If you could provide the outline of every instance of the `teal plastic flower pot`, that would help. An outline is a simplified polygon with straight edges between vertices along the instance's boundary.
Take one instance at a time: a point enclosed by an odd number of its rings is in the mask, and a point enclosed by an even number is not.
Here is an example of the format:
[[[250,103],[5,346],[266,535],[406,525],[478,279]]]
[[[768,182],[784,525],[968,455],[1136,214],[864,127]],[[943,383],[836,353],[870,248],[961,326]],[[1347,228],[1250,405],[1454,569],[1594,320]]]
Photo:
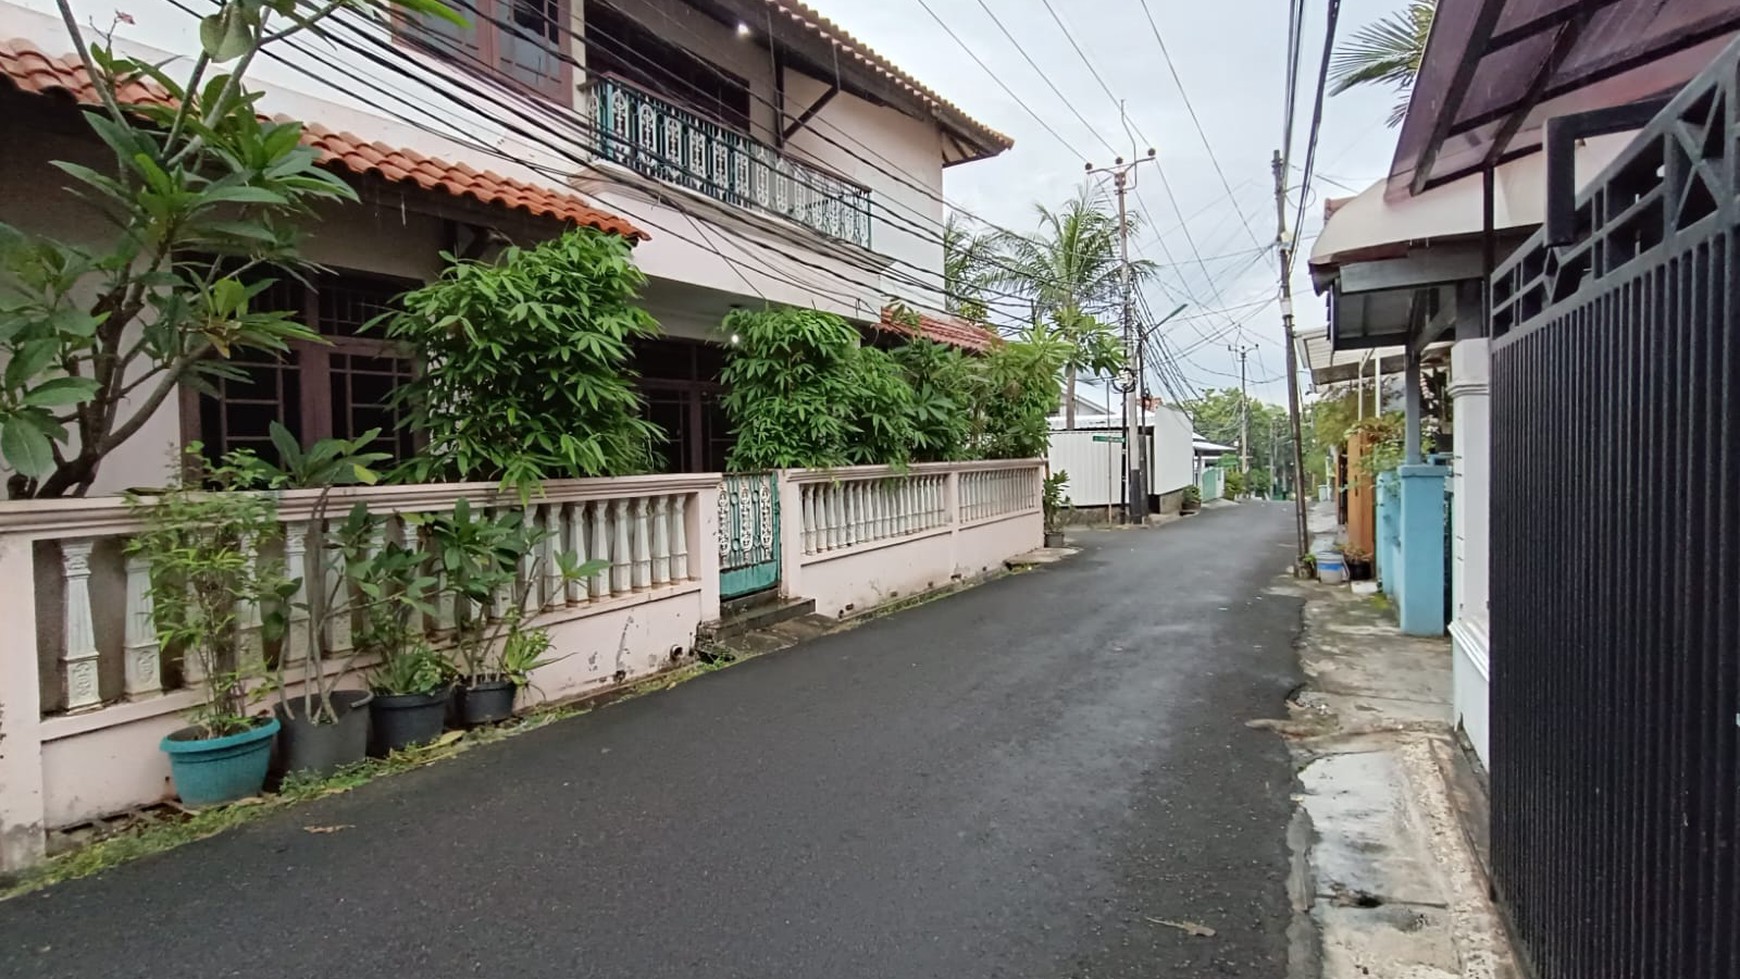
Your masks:
[[[159,746],[169,755],[174,785],[183,803],[190,806],[209,806],[256,795],[261,791],[267,772],[272,740],[281,728],[277,718],[269,718],[265,723],[241,733],[213,739],[197,739],[195,728],[185,728],[164,738]]]

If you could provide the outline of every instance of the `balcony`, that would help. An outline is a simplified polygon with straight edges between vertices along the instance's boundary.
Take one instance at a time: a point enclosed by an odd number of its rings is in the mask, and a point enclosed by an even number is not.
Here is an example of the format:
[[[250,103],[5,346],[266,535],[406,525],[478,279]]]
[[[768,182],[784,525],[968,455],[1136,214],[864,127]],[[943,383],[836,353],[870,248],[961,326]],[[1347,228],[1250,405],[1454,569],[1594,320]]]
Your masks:
[[[602,158],[646,176],[681,186],[729,204],[780,216],[838,240],[867,249],[871,243],[870,191],[783,155],[774,148],[613,79],[600,78],[591,87],[592,110],[599,132]]]

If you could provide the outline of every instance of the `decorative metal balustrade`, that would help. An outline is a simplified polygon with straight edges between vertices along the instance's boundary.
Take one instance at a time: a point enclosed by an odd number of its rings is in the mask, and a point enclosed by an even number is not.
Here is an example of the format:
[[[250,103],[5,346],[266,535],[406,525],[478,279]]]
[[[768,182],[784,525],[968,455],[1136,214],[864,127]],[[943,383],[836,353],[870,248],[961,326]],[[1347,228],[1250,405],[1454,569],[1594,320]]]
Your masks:
[[[795,221],[830,237],[868,249],[871,243],[870,191],[783,155],[776,149],[625,84],[600,78],[590,88],[593,116],[598,131],[601,157],[645,175],[687,188],[732,205],[759,210]]]

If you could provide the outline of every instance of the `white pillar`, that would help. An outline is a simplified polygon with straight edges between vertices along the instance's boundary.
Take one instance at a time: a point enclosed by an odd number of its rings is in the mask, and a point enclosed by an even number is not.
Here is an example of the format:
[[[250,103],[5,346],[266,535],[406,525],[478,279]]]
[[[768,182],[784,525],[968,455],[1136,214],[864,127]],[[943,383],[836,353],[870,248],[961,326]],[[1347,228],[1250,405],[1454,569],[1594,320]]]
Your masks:
[[[687,511],[689,498],[685,495],[678,495],[674,498],[672,556],[672,576],[677,581],[690,580],[690,571],[688,547],[689,533]]]
[[[607,509],[610,504],[606,501],[596,501],[588,504],[591,514],[591,559],[609,562],[611,559],[611,544]],[[601,569],[590,581],[590,598],[595,599],[608,598],[611,593],[611,569],[607,567]]]
[[[700,583],[701,616],[703,622],[717,622],[720,614],[720,582],[721,564],[718,546],[702,546],[698,545],[693,555],[693,575]],[[697,492],[693,507],[688,507],[685,537],[698,542],[716,541],[722,539],[719,521],[723,484],[713,488]]]
[[[22,536],[0,535],[0,580],[9,583],[0,590],[0,621],[5,625],[0,637],[0,716],[0,729],[4,734],[4,747],[0,751],[0,871],[16,872],[42,860],[45,854],[43,771],[40,726],[41,708],[37,650],[36,585],[32,541]]]
[[[1491,413],[1489,388],[1490,368],[1489,340],[1477,339],[1457,341],[1452,348],[1451,380],[1447,391],[1453,400],[1454,456],[1452,479],[1452,615],[1454,711],[1483,762],[1489,762],[1488,693],[1490,681],[1489,593]]]
[[[143,554],[127,555],[125,564],[126,580],[124,646],[124,692],[128,699],[144,699],[161,694],[161,678],[159,646],[154,619],[154,605],[150,587],[150,560]]]
[[[611,501],[611,518],[614,530],[611,551],[611,590],[614,595],[631,591],[633,559],[631,555],[629,502],[623,498]]]
[[[100,703],[98,653],[89,594],[89,560],[95,539],[81,538],[62,541],[62,564],[64,587],[64,631],[65,645],[63,661],[68,711],[95,706]]]
[[[660,495],[652,501],[652,583],[656,586],[665,585],[671,582],[670,535],[669,531],[670,509],[670,498]]]
[[[583,564],[589,561],[585,527],[587,503],[581,502],[565,505],[566,517],[563,523],[564,531],[563,548],[573,555],[577,564]],[[589,579],[578,579],[565,582],[565,600],[570,605],[589,599]]]
[[[649,529],[648,498],[638,497],[632,501],[633,521],[633,555],[631,583],[634,590],[645,590],[652,585],[652,559]]]
[[[297,583],[291,598],[288,619],[288,631],[284,639],[284,663],[297,664],[307,660],[309,648],[308,621],[308,590],[310,578],[307,556],[307,542],[310,524],[305,521],[288,524],[285,529],[285,557],[286,575]]]
[[[238,668],[245,674],[263,674],[265,666],[264,643],[262,631],[262,610],[257,602],[243,599],[236,602],[235,613],[236,619]],[[252,534],[245,533],[239,536],[238,547],[257,574],[259,562],[257,544]],[[132,559],[128,561],[129,593],[129,625],[132,625],[132,592],[133,584]],[[127,658],[130,666],[134,657],[131,635],[129,633]],[[149,587],[148,574],[143,584]],[[154,628],[148,623],[144,623],[145,628]],[[133,695],[129,688],[129,696]]]

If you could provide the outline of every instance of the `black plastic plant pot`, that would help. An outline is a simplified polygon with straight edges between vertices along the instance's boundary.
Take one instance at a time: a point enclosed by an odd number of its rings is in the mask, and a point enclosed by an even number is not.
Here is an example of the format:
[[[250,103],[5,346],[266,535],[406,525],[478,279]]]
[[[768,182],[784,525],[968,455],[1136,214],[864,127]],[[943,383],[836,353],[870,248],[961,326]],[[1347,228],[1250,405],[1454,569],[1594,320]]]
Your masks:
[[[372,728],[370,754],[381,758],[391,752],[433,741],[442,735],[451,688],[444,687],[434,692],[414,694],[376,694],[369,705]]]
[[[1373,571],[1371,559],[1344,558],[1348,577],[1350,581],[1364,581],[1372,579]]]
[[[324,777],[347,765],[360,761],[365,757],[369,743],[371,691],[345,690],[331,693],[331,702],[337,718],[336,723],[314,723],[305,716],[303,697],[296,695],[274,709],[282,725],[278,740],[280,770],[285,773],[305,772]]]
[[[502,721],[512,717],[518,688],[509,680],[491,680],[471,683],[459,688],[457,693],[461,722],[468,728]]]

